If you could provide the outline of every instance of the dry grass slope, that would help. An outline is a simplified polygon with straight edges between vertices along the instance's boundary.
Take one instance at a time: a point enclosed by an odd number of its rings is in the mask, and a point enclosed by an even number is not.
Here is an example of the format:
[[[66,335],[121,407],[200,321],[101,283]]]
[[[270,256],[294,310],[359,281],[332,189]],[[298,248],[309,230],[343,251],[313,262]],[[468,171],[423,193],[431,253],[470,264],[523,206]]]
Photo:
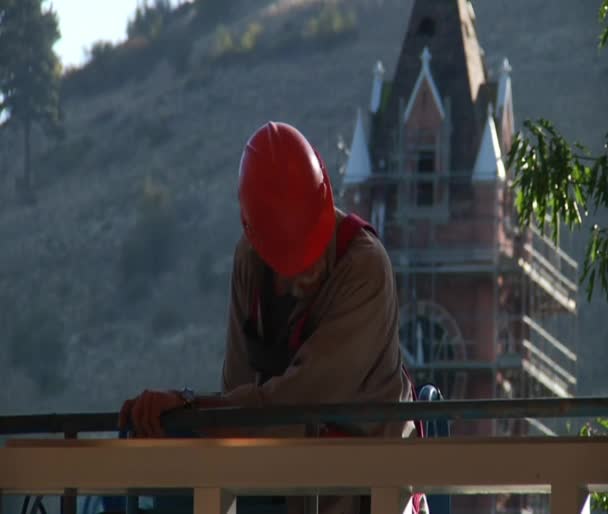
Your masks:
[[[228,283],[233,246],[239,235],[235,190],[238,161],[243,142],[256,127],[271,118],[298,125],[325,154],[335,181],[339,158],[335,143],[339,133],[350,141],[356,106],[367,106],[373,65],[380,57],[391,74],[406,26],[410,2],[394,0],[351,0],[346,4],[357,12],[357,30],[342,41],[281,52],[269,44],[306,23],[319,1],[254,2],[225,23],[226,29],[241,35],[255,22],[263,28],[266,43],[240,59],[212,61],[206,57],[216,43],[215,32],[201,34],[191,51],[188,70],[179,74],[165,59],[141,78],[91,96],[74,97],[66,102],[69,138],[61,147],[39,146],[40,180],[44,188],[36,207],[24,207],[16,201],[12,182],[20,164],[18,135],[3,134],[0,181],[0,299],[27,313],[42,305],[61,322],[61,350],[66,358],[49,363],[56,375],[68,377],[64,387],[42,393],[33,377],[37,368],[23,364],[15,366],[7,352],[0,353],[0,368],[7,379],[0,393],[1,413],[118,409],[121,400],[145,387],[179,387],[187,383],[200,389],[215,390],[219,382]],[[602,88],[608,77],[608,55],[596,55],[594,39],[595,10],[591,3],[486,0],[475,2],[480,37],[490,67],[495,69],[505,54],[513,65],[516,119],[543,116],[555,119],[568,135],[598,146],[608,104]],[[121,247],[135,226],[146,180],[159,184],[170,198],[175,222],[170,265],[144,280],[125,286],[120,273]],[[598,302],[581,310],[583,391],[608,392],[606,379],[601,383],[607,355],[608,326],[600,315],[605,306]]]

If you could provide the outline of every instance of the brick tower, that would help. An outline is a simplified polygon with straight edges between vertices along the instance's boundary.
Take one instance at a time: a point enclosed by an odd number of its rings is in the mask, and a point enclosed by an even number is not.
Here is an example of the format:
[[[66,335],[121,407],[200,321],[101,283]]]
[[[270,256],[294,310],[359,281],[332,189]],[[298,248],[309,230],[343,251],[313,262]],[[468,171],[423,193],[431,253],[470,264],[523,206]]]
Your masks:
[[[503,159],[511,145],[515,127],[510,66],[507,59],[491,78],[477,37],[475,13],[469,0],[417,0],[414,4],[394,76],[388,81],[381,61],[373,69],[371,100],[366,113],[358,109],[349,157],[341,172],[340,205],[374,223],[389,252],[399,285],[401,308],[401,341],[407,366],[419,382],[433,381],[449,399],[466,398],[573,396],[576,391],[576,352],[573,345],[577,310],[576,262],[534,228],[523,230],[518,227],[510,185],[511,173]],[[509,435],[560,431],[560,426],[529,418],[523,421],[487,421],[454,424],[455,435]],[[493,506],[486,500],[462,500],[454,504],[455,512],[490,512]],[[495,510],[515,506],[507,499],[494,505]],[[516,502],[543,509],[521,498]]]

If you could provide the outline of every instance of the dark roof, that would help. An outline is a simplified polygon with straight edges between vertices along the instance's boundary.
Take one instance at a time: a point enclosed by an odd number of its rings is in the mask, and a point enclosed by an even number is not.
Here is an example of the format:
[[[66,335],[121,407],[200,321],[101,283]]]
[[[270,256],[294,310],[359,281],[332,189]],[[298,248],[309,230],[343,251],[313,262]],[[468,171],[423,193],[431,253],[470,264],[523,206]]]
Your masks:
[[[498,89],[498,84],[493,81],[491,82],[486,82],[480,86],[476,106],[476,118],[479,124],[485,123],[487,117],[488,107],[491,103],[495,109]]]
[[[479,123],[476,102],[481,87],[486,81],[486,73],[481,50],[477,38],[475,26],[467,0],[417,0],[414,5],[385,108],[374,117],[372,128],[372,159],[375,164],[382,158],[390,163],[390,153],[395,150],[391,142],[395,141],[395,130],[397,126],[399,104],[406,105],[421,69],[421,53],[427,45],[432,55],[430,69],[442,99],[450,98],[452,126],[451,151],[451,169],[459,171],[471,170],[474,163],[483,123]]]

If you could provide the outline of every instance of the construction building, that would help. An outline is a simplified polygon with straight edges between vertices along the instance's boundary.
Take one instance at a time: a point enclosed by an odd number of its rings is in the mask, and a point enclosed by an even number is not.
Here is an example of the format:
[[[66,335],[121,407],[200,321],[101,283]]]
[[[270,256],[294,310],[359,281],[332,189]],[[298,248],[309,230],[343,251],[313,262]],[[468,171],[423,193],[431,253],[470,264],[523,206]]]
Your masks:
[[[393,77],[387,79],[381,61],[373,69],[370,105],[358,111],[348,159],[343,168],[340,201],[343,208],[372,221],[390,254],[398,282],[401,306],[401,338],[406,364],[418,383],[433,381],[448,399],[555,397],[575,396],[577,383],[577,354],[575,346],[577,307],[577,262],[534,228],[520,229],[514,205],[511,171],[505,160],[516,130],[509,60],[505,58],[500,69],[489,72],[477,37],[475,12],[469,0],[416,0]],[[454,435],[483,435],[550,434],[562,429],[540,419],[455,423]],[[543,512],[543,501],[521,498],[516,501],[456,501],[454,512],[482,512],[530,509]]]

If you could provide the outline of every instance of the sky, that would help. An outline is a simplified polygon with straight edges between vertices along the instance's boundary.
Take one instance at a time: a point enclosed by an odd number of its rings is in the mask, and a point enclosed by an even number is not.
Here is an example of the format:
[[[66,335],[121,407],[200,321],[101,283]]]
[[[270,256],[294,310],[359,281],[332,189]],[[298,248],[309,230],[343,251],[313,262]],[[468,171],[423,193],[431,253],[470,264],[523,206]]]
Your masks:
[[[51,5],[58,14],[61,34],[61,38],[56,44],[55,49],[62,61],[64,67],[82,64],[87,56],[85,50],[90,48],[94,42],[101,40],[116,42],[122,40],[126,37],[126,28],[128,19],[131,18],[137,6],[143,0],[48,0],[46,4]],[[173,0],[172,5],[177,2]]]

